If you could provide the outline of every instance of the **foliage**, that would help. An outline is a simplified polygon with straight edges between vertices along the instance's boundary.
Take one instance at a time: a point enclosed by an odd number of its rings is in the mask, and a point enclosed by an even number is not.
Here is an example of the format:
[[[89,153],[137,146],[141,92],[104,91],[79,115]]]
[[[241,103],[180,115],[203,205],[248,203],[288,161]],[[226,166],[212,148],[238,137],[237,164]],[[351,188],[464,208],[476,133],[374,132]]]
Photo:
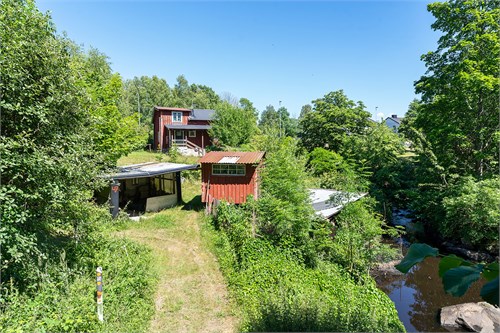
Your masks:
[[[4,332],[34,331],[65,332],[98,331],[106,332],[127,331],[145,332],[150,318],[154,312],[153,294],[155,285],[155,278],[150,271],[151,259],[150,251],[134,243],[121,239],[115,239],[104,237],[96,245],[96,257],[92,259],[92,265],[85,265],[85,269],[71,268],[62,252],[59,259],[44,266],[44,273],[47,277],[43,284],[39,285],[33,297],[19,292],[12,286],[5,295],[9,305],[0,312],[0,324]],[[103,267],[104,313],[105,323],[101,324],[97,319],[95,297],[95,268],[98,264]]]
[[[179,75],[177,78],[177,82],[172,90],[172,100],[169,106],[185,108],[210,109],[214,109],[222,102],[219,96],[215,93],[213,89],[205,85],[193,84],[190,85],[184,75]]]
[[[261,114],[259,125],[260,129],[265,132],[269,132],[271,128],[275,128],[277,132],[280,137],[284,136],[288,136],[295,137],[297,134],[297,123],[295,119],[290,118],[290,115],[288,111],[285,107],[281,107],[276,111],[272,105],[268,105],[265,110]]]
[[[314,261],[314,255],[308,251],[309,232],[314,214],[309,201],[309,193],[305,186],[304,160],[296,157],[296,140],[288,137],[280,139],[268,137],[265,167],[261,173],[261,195],[257,204],[259,229],[262,235],[272,240],[277,244],[296,247],[308,253],[309,259]]]
[[[342,154],[345,147],[346,140],[350,135],[363,134],[369,125],[369,121],[370,113],[366,111],[363,103],[350,101],[342,90],[327,93],[323,98],[313,101],[314,106],[313,111],[305,113],[300,120],[301,131],[299,135],[302,144],[309,152],[318,147],[323,147]]]
[[[378,289],[369,277],[361,273],[357,283],[339,266],[330,262],[342,256],[343,243],[335,244],[331,237],[333,229],[329,221],[315,217],[309,199],[309,193],[305,186],[305,160],[298,153],[295,140],[289,137],[283,138],[273,135],[263,135],[255,144],[258,149],[266,150],[265,168],[261,171],[261,195],[257,202],[250,198],[245,205],[236,206],[223,203],[218,206],[216,216],[211,222],[216,231],[215,250],[233,296],[240,306],[244,318],[241,330],[248,331],[404,331],[403,327],[398,318],[392,302]],[[369,256],[379,256],[381,252],[371,237],[379,236],[381,222],[366,210],[363,215],[354,211],[342,221],[346,224],[346,236],[351,218],[358,219],[355,225],[361,225],[363,218],[372,224],[362,230],[363,240],[355,243],[361,248],[356,253],[359,265]],[[349,237],[356,238],[352,227]]]
[[[486,249],[492,252],[497,252],[499,239],[498,230],[498,225],[500,218],[500,180],[498,177],[477,182],[472,177],[462,179],[459,184],[451,188],[447,195],[443,200],[443,204],[446,214],[444,221],[440,225],[440,230],[445,237],[451,237],[456,239],[460,239],[463,243],[478,249]]]
[[[451,1],[429,4],[428,9],[436,18],[432,28],[443,32],[436,51],[421,56],[429,71],[415,83],[416,92],[422,95],[422,103],[415,111],[410,125],[422,133],[430,144],[438,162],[449,173],[482,177],[496,173],[499,158],[498,143],[498,119],[500,79],[498,63],[500,58],[500,1],[473,0],[475,1]]]
[[[486,264],[473,264],[454,255],[449,255],[442,258],[439,265],[439,274],[442,279],[443,285],[446,292],[458,297],[464,295],[472,283],[478,280],[481,276],[488,281],[482,288],[480,294],[484,300],[494,305],[499,305],[499,282],[498,278],[499,270],[499,266],[497,262]],[[415,243],[410,246],[406,255],[399,264],[395,266],[401,273],[406,273],[415,265],[430,256],[435,257],[439,255],[438,250],[425,244]]]
[[[170,149],[169,150],[168,155],[171,162],[176,163],[180,155],[179,149],[175,143],[174,143]]]
[[[294,253],[273,246],[263,239],[244,237],[245,241],[236,251],[226,232],[218,232],[215,238],[215,250],[232,294],[240,306],[243,316],[241,331],[405,331],[398,318],[392,302],[372,283],[361,286],[354,283],[344,271],[335,265],[322,262],[314,269],[305,267],[297,261]],[[236,257],[240,258],[238,263]]]
[[[399,156],[404,151],[404,147],[402,139],[384,124],[380,123],[369,127],[364,135],[351,135],[346,141],[347,145],[344,154],[352,159],[357,161],[357,163],[366,165],[371,173],[376,177],[378,172],[399,162]]]
[[[381,235],[386,234],[391,234],[397,231],[388,228],[378,215],[374,214],[372,207],[373,203],[363,198],[362,200],[352,203],[346,205],[336,218],[336,229],[333,244],[333,260],[343,265],[352,275],[360,275],[368,272],[374,263],[384,261],[395,258],[396,252],[388,245],[382,243]]]
[[[92,119],[92,135],[95,145],[95,151],[101,153],[108,166],[114,166],[118,158],[140,147],[144,146],[147,136],[146,128],[139,124],[138,114],[134,113],[127,115],[120,112],[119,107],[123,92],[122,80],[119,74],[112,72],[107,56],[95,49],[90,49],[86,54],[74,46],[72,59],[73,67],[80,73],[81,79],[79,85],[83,86],[87,92],[89,100],[87,101]]]
[[[321,176],[326,173],[333,172],[340,172],[348,168],[347,162],[343,158],[342,156],[332,151],[330,151],[320,147],[318,147],[308,154],[308,164],[314,176]]]
[[[109,163],[117,158],[116,149],[123,149],[121,141],[118,148],[108,144],[114,140],[121,140],[128,145],[130,124],[117,112],[116,103],[120,95],[121,78],[111,73],[105,56],[92,49],[87,56],[67,38],[57,36],[49,16],[39,12],[33,1],[6,0],[0,3],[0,37],[3,49],[0,54],[2,109],[0,142],[2,185],[0,189],[1,243],[0,325],[4,331],[41,331],[140,330],[151,315],[154,306],[150,297],[152,282],[145,268],[149,264],[147,251],[133,245],[103,237],[100,225],[110,223],[109,211],[96,207],[90,200],[93,190],[104,182],[97,177]],[[95,268],[101,264],[107,273],[109,318],[109,325],[100,326],[95,317]],[[112,122],[125,128],[111,133]],[[129,256],[123,256],[124,245],[129,250]]]
[[[154,106],[170,106],[172,102],[172,92],[166,80],[153,75],[152,77],[147,76],[135,77],[132,79],[125,80],[123,84],[123,92],[119,107],[121,112],[125,115],[131,115],[139,112],[141,116],[140,121],[151,126],[153,126],[151,120],[153,116],[153,110]]]
[[[250,138],[255,134],[257,129],[255,112],[252,106],[244,101],[240,108],[225,102],[220,103],[215,109],[215,111],[209,132],[210,136],[222,144],[228,146],[236,147],[249,142]]]
[[[0,230],[3,283],[13,278],[14,285],[24,288],[36,282],[41,269],[39,263],[45,262],[50,246],[58,244],[53,240],[59,237],[66,237],[76,243],[85,241],[87,234],[87,203],[90,192],[95,185],[93,181],[98,171],[99,156],[94,154],[91,133],[91,114],[84,108],[85,92],[78,84],[72,65],[70,50],[73,43],[56,36],[49,17],[38,12],[32,1],[2,1],[0,14],[2,49],[0,60],[2,79],[0,83],[2,94],[0,105],[2,109],[0,150],[1,156],[0,167],[2,175],[2,186],[0,190],[2,225]]]
[[[498,1],[450,1],[428,5],[428,9],[436,18],[432,28],[443,33],[438,42],[437,50],[421,56],[429,71],[415,83],[416,92],[421,94],[422,101],[415,100],[411,103],[406,117],[399,130],[411,141],[417,155],[414,171],[415,187],[407,192],[416,215],[430,226],[436,234],[481,249],[496,250],[498,241],[498,205],[491,204],[497,197],[494,188],[498,183],[493,178],[498,166],[498,112],[499,106],[498,92],[500,85],[498,62],[500,58],[500,9]]]

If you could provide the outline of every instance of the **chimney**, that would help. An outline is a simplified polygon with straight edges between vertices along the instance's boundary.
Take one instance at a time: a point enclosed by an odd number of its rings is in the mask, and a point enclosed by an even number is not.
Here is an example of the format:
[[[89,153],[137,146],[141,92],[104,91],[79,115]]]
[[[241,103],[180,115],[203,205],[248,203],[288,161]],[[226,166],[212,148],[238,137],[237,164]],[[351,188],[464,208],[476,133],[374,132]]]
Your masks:
[[[398,115],[394,114],[390,116],[393,118],[397,118],[397,116]]]

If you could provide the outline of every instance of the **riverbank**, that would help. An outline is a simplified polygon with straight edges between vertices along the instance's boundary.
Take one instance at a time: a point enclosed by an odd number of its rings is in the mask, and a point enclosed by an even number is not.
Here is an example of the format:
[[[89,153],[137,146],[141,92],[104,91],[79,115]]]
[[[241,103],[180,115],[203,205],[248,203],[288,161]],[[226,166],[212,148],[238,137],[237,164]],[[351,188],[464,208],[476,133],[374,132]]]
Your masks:
[[[455,297],[445,293],[439,273],[439,258],[426,258],[426,259],[412,268],[407,274],[400,273],[393,266],[400,262],[397,260],[377,266],[371,273],[380,289],[384,291],[394,303],[399,317],[408,332],[449,332],[439,323],[439,315],[441,308],[464,303],[481,301],[480,290],[486,281],[480,280],[474,283],[462,297]],[[393,214],[393,224],[404,226],[408,234],[404,238],[390,241],[396,247],[401,248],[403,255],[411,244],[408,240],[424,242],[427,240],[422,238],[423,234],[420,226],[415,226],[409,212],[399,210]],[[478,253],[469,250],[468,255],[473,258],[485,258]],[[445,253],[453,253],[445,248],[450,243],[437,246]],[[458,255],[465,250],[458,247],[450,248]]]

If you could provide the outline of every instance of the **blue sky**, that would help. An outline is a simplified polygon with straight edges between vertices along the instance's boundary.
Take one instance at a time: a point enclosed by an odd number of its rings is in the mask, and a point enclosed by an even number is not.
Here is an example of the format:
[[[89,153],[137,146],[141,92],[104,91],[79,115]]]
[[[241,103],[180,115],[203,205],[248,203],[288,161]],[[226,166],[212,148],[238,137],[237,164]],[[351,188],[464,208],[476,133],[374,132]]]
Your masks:
[[[87,47],[92,46],[109,56],[114,71],[119,72],[125,79],[145,75],[156,75],[166,79],[169,85],[174,86],[177,75],[184,74],[189,82],[211,86],[219,95],[228,92],[239,98],[248,98],[261,112],[267,105],[286,106],[292,116],[297,117],[302,106],[332,91],[342,89],[350,99],[363,102],[376,119],[376,113],[403,115],[414,96],[413,82],[425,73],[426,68],[420,60],[420,55],[435,49],[439,34],[429,27],[435,19],[426,10],[427,1],[330,1],[310,2],[288,1],[195,1],[185,2],[163,1],[40,1],[36,4],[42,12],[51,11],[53,20],[59,32],[65,31],[72,40]]]

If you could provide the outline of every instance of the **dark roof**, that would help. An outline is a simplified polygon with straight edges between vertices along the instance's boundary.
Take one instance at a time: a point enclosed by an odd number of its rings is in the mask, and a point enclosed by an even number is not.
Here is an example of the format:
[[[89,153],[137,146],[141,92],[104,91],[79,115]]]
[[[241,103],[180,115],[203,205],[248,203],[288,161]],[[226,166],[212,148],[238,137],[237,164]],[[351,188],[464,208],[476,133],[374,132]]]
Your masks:
[[[191,109],[182,108],[170,107],[155,106],[154,108],[155,110],[166,111],[191,111]]]
[[[199,163],[204,163],[241,164],[252,164],[257,163],[264,157],[265,153],[261,151],[255,152],[234,152],[218,151],[214,151],[208,153],[199,160]]]
[[[391,120],[392,120],[397,123],[400,124],[401,122],[404,118],[400,117],[388,117],[384,120],[386,121],[390,119]]]
[[[211,120],[215,112],[215,110],[207,109],[193,109],[191,113],[191,120]]]
[[[107,178],[119,180],[120,179],[124,179],[141,178],[154,176],[168,173],[172,173],[187,170],[197,169],[198,165],[196,164],[190,165],[186,164],[168,163],[164,163],[148,162],[150,163],[145,163],[125,166],[119,167],[119,172],[105,176]]]
[[[168,129],[175,129],[194,130],[207,130],[211,128],[211,126],[209,125],[177,125],[167,124],[164,126]]]

